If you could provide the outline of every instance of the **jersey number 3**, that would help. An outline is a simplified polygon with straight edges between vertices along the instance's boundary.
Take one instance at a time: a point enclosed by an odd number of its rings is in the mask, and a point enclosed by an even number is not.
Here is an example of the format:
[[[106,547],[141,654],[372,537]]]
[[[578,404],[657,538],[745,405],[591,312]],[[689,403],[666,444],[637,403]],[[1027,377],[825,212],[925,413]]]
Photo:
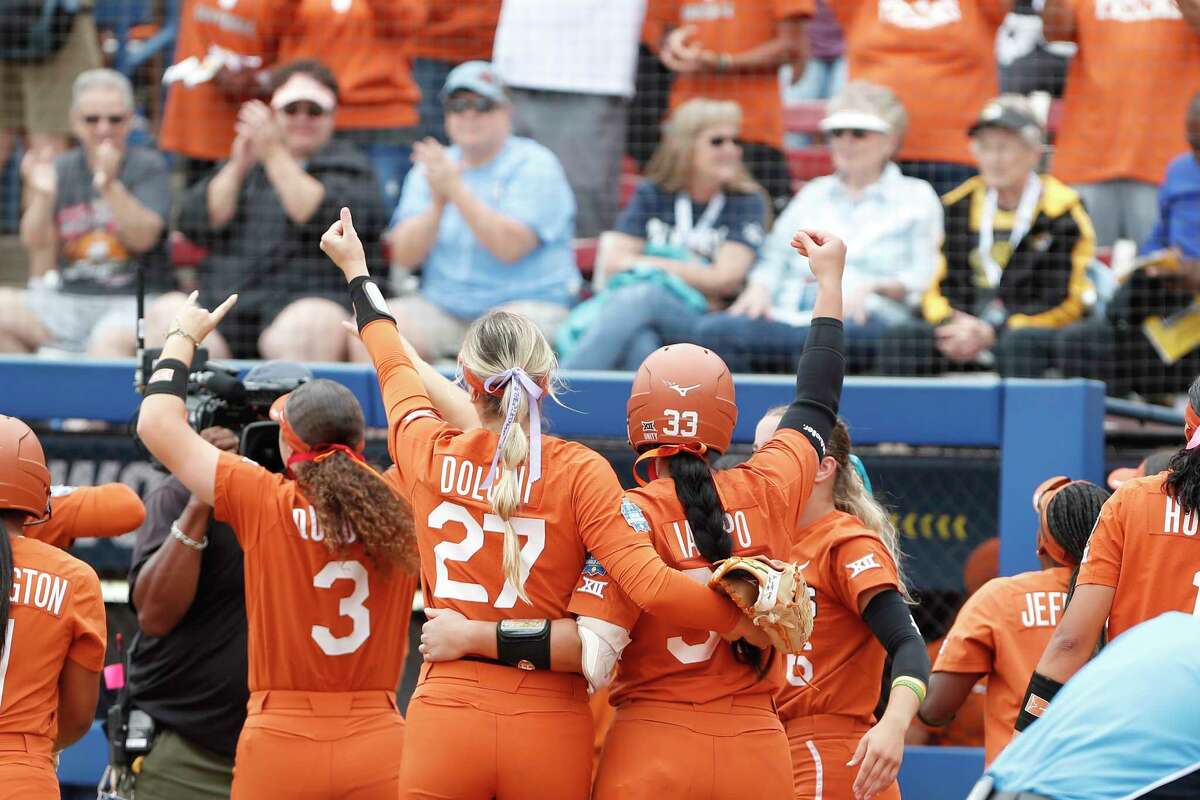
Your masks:
[[[313,586],[319,589],[329,589],[338,581],[353,581],[354,591],[339,600],[339,616],[348,617],[352,623],[351,631],[343,636],[335,636],[327,626],[312,625],[311,636],[322,652],[329,656],[347,655],[356,652],[370,636],[370,612],[364,604],[369,596],[368,573],[359,561],[330,561],[313,577]]]

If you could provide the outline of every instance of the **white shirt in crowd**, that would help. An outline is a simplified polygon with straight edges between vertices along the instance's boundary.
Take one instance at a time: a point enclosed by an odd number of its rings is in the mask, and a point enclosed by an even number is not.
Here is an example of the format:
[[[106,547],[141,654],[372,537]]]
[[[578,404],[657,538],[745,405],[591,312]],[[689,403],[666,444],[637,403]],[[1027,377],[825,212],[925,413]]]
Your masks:
[[[517,88],[626,97],[633,97],[637,54],[646,7],[646,0],[504,0],[494,40],[493,63],[506,85]]]
[[[907,288],[909,303],[914,305],[931,284],[938,261],[943,234],[943,206],[929,183],[902,175],[896,164],[887,164],[879,180],[864,189],[856,199],[837,175],[822,176],[806,184],[781,214],[761,250],[759,261],[750,276],[750,283],[769,287],[774,299],[773,318],[791,324],[808,324],[817,286],[807,261],[790,246],[791,237],[799,227],[829,231],[845,240],[848,249],[843,284],[847,296],[867,291],[879,282],[900,281]],[[883,311],[891,302],[875,294],[867,302],[867,312]]]

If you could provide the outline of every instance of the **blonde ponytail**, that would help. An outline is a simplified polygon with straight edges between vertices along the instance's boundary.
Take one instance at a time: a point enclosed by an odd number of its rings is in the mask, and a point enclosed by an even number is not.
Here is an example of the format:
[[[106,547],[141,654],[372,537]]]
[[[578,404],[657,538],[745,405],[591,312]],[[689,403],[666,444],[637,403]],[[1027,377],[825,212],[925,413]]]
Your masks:
[[[838,469],[834,485],[834,505],[840,511],[854,516],[878,536],[893,559],[899,580],[899,591],[907,602],[914,602],[908,588],[903,566],[903,555],[899,541],[899,535],[886,508],[868,490],[859,474],[850,461],[851,444],[847,425],[839,418],[831,435],[827,454],[837,461]]]
[[[503,564],[504,576],[521,600],[531,603],[525,588],[526,572],[520,558],[521,545],[511,520],[521,503],[525,489],[541,478],[541,440],[540,401],[546,396],[554,397],[557,366],[553,351],[538,327],[524,316],[496,310],[476,320],[468,329],[460,354],[463,376],[483,405],[484,421],[503,421],[494,462],[495,474],[490,469],[484,484],[489,489],[493,511],[504,523]],[[523,465],[525,479],[522,483],[519,470]]]
[[[497,444],[501,450],[502,468],[492,490],[492,508],[504,522],[503,567],[505,577],[516,589],[518,597],[527,603],[531,602],[524,588],[524,573],[520,558],[520,541],[510,520],[520,503],[522,490],[518,469],[529,457],[529,441],[523,425],[529,414],[528,402],[522,390],[516,381],[510,381],[505,388],[500,407],[508,409],[513,401],[512,393],[516,392],[518,407],[515,424],[510,426],[504,441]]]

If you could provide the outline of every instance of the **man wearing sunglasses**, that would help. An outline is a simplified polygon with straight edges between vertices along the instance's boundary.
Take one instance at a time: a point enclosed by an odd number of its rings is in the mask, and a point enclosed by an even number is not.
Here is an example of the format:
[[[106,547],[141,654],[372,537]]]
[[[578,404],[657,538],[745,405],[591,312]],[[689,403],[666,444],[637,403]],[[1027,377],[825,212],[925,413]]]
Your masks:
[[[144,270],[147,290],[152,296],[168,290],[173,282],[165,247],[165,225],[171,211],[168,172],[163,156],[146,148],[127,145],[134,110],[131,84],[122,74],[101,68],[81,73],[72,89],[71,124],[79,146],[57,157],[48,149],[29,151],[20,167],[29,202],[21,221],[21,240],[30,258],[31,277],[28,289],[0,292],[0,352],[32,353],[44,348],[103,357],[132,356],[136,345],[136,282],[138,270]],[[147,334],[151,339],[166,332],[164,324],[148,325]],[[170,319],[157,311],[162,302],[150,304],[156,318]]]
[[[236,357],[300,361],[345,361],[348,357],[348,339],[340,323],[350,318],[344,283],[330,280],[318,244],[325,222],[343,206],[354,208],[355,221],[372,264],[382,266],[380,239],[386,218],[378,183],[367,158],[353,145],[333,139],[335,113],[339,101],[338,84],[328,68],[315,60],[298,60],[273,70],[270,104],[252,100],[241,107],[229,160],[213,175],[189,189],[183,199],[178,227],[189,239],[211,250],[200,271],[200,301],[211,306],[232,293],[239,293],[238,303],[219,328]]]
[[[534,321],[551,340],[579,289],[580,278],[570,245],[574,229],[575,201],[560,162],[547,148],[527,138],[512,136],[512,109],[504,86],[489,62],[471,61],[454,68],[440,94],[446,113],[446,131],[453,146],[446,148],[431,138],[415,143],[413,150],[414,169],[407,176],[390,234],[393,264],[403,270],[422,269],[421,292],[390,303],[402,331],[423,358],[430,360],[456,355],[470,322],[495,307],[520,313]]]

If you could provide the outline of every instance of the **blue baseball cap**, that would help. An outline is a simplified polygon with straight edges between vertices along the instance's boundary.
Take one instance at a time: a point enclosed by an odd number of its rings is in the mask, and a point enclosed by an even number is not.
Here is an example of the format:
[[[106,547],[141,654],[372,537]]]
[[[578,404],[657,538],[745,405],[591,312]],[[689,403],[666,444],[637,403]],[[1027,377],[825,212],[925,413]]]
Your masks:
[[[439,99],[443,102],[456,91],[469,91],[498,103],[507,105],[509,101],[504,85],[491,63],[477,60],[466,62],[457,66],[450,72],[444,85],[439,94]]]

